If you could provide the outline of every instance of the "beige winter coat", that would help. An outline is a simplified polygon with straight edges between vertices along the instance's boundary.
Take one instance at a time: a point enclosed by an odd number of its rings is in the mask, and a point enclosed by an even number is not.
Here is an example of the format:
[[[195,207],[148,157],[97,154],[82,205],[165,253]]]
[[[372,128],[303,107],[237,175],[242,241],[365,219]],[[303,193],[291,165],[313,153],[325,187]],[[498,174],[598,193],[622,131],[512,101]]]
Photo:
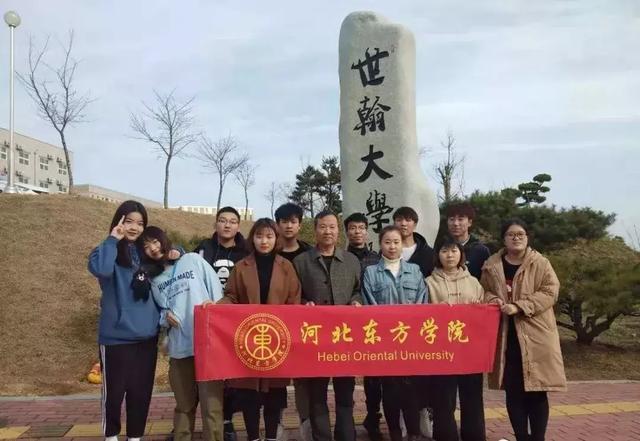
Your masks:
[[[566,380],[559,338],[553,306],[557,302],[560,284],[556,275],[548,259],[528,247],[522,264],[516,273],[513,281],[512,302],[521,310],[515,317],[515,326],[519,343],[521,348],[525,391],[566,391]],[[491,256],[482,267],[481,283],[485,290],[485,299],[488,303],[497,298],[508,304],[507,286],[502,261],[503,249]],[[502,389],[508,325],[508,317],[503,314],[500,329],[493,372],[489,374],[489,388]]]
[[[459,269],[455,275],[446,275],[442,268],[435,268],[430,276],[426,280],[430,303],[469,304],[483,303],[484,299],[484,290],[476,278],[472,276],[465,267]]]

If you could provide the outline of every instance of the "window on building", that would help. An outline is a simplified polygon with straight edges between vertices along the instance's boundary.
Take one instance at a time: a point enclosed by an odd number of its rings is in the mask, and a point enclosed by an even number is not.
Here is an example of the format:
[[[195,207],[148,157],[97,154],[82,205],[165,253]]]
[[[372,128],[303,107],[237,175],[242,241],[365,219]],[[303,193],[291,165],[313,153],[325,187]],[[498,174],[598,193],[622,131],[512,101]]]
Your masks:
[[[19,164],[25,165],[29,165],[29,153],[21,149],[19,150],[18,151],[18,159]]]
[[[8,148],[4,146],[0,147],[0,159],[5,160],[7,160],[8,154]]]
[[[23,175],[17,175],[17,180],[19,183],[28,184],[29,184],[29,178]]]
[[[48,164],[49,162],[49,158],[48,160],[47,156],[40,156],[39,161],[41,170],[48,170],[49,168]]]
[[[39,185],[41,188],[45,188],[48,189],[49,187],[49,182],[45,180],[41,180],[39,183]]]
[[[65,162],[60,160],[58,162],[58,168],[59,166],[58,173],[60,175],[67,175],[67,166]]]

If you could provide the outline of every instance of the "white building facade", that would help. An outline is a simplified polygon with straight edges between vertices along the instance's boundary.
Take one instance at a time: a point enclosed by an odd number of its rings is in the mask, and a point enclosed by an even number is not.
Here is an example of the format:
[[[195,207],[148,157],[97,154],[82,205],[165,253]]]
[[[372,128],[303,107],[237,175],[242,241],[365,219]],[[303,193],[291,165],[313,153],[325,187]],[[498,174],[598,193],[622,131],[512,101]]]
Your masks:
[[[14,132],[14,166],[15,184],[29,190],[46,193],[69,193],[69,179],[64,150],[60,147],[26,136]],[[4,183],[8,178],[9,134],[8,130],[0,127],[0,180]],[[73,164],[73,153],[69,152],[71,164]]]
[[[172,207],[178,210],[183,211],[203,214],[214,215],[216,214],[217,210],[215,206],[186,206],[182,205],[184,206]],[[240,208],[234,207],[239,213],[241,217],[241,220],[253,220],[253,209],[249,207],[246,211],[244,207]]]

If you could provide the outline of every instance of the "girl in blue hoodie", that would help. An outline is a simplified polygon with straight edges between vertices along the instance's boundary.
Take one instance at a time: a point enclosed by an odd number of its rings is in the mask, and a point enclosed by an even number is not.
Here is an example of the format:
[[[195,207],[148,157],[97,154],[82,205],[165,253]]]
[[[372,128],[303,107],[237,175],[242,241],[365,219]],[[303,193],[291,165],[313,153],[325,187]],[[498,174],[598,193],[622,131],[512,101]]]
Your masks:
[[[206,260],[196,253],[187,253],[174,262],[167,258],[168,253],[172,248],[170,241],[165,232],[158,227],[148,226],[142,236],[145,256],[143,269],[136,278],[136,285],[143,285],[142,292],[148,292],[150,287],[154,298],[161,309],[160,324],[168,328],[169,378],[176,402],[174,413],[174,441],[191,441],[194,429],[196,408],[200,402],[203,425],[203,438],[208,441],[223,441],[223,416],[222,411],[223,381],[212,381],[196,382],[195,374],[193,338],[194,322],[194,306],[212,304],[222,298],[222,286],[216,273]],[[150,279],[150,283],[144,289],[144,279]]]
[[[107,441],[116,441],[121,429],[120,417],[122,402],[126,394],[126,426],[128,440],[139,440],[144,432],[153,388],[157,355],[157,340],[160,311],[151,296],[135,294],[132,285],[134,274],[139,268],[142,251],[141,235],[147,224],[147,213],[143,205],[138,202],[129,200],[121,204],[114,214],[110,229],[110,235],[89,255],[88,270],[98,279],[102,293],[100,305],[99,331],[100,359],[103,376],[102,391],[102,428]]]

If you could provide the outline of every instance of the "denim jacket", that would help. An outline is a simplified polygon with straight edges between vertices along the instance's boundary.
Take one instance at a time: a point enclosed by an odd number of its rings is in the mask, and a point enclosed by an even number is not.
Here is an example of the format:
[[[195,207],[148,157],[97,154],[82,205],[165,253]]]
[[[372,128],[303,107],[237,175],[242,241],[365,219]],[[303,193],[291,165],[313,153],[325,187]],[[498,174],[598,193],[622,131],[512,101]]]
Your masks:
[[[416,264],[410,263],[403,260],[400,261],[400,268],[397,278],[385,267],[384,260],[380,260],[379,264],[368,266],[365,270],[362,285],[362,291],[365,304],[370,305],[409,304],[421,304],[428,303],[428,295],[427,288],[420,267]]]

